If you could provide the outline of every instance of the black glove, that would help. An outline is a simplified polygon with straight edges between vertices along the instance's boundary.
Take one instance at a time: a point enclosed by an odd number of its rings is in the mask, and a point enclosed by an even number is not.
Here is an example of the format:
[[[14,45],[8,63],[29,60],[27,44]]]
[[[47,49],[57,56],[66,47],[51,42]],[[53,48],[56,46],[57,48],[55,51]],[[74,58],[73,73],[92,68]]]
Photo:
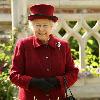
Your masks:
[[[49,92],[51,88],[52,90],[53,86],[53,85],[48,82],[43,78],[32,78],[32,79],[29,84],[29,88],[30,88],[34,87],[32,88],[36,87],[40,89],[45,92]]]
[[[51,78],[46,78],[46,81],[50,83],[52,85],[54,86],[52,87],[56,87],[56,88],[60,86],[60,84],[59,79],[58,81],[56,77],[49,77]]]

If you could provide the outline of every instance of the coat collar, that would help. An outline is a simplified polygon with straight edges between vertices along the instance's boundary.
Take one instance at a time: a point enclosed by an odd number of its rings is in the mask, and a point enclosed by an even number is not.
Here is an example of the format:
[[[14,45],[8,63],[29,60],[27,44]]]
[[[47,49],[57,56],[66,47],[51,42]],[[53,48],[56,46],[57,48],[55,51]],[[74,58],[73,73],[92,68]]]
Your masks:
[[[56,44],[57,42],[53,35],[51,33],[50,38],[48,42],[48,45],[54,48],[56,48]],[[33,45],[35,49],[36,48],[39,47],[43,45],[40,40],[36,37],[34,37],[33,41]]]

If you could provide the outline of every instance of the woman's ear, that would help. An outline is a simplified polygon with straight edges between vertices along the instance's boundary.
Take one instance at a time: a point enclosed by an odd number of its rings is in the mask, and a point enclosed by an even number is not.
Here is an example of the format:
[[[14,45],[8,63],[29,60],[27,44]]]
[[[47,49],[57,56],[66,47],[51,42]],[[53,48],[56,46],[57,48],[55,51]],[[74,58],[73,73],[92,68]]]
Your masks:
[[[29,21],[29,28],[32,32],[34,34],[35,33],[33,25],[34,24],[33,21]]]
[[[58,22],[56,22],[54,23],[53,21],[52,26],[52,30],[55,30],[57,28]]]

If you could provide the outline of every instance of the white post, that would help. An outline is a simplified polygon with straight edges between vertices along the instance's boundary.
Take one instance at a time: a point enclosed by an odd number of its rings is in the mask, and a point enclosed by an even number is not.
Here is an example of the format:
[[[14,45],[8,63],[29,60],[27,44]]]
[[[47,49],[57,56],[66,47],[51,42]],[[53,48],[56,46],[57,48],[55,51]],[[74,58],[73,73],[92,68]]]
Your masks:
[[[26,2],[28,1],[24,0],[19,0],[21,1],[17,0],[13,0],[11,1],[11,5],[12,19],[12,29],[18,27],[19,23],[21,20],[21,18],[22,16],[27,17],[27,6]]]
[[[20,25],[19,27],[21,20],[22,22],[23,20],[22,25],[24,21],[24,23],[27,21],[27,3],[26,5],[27,1],[28,0],[12,0],[11,3],[12,19],[12,30],[15,31],[11,34],[14,35],[16,32],[17,31],[19,30],[15,30],[20,27]],[[17,37],[23,37],[23,33],[22,33],[18,35],[21,35],[19,36]],[[24,17],[24,20],[23,19]],[[23,30],[23,29],[22,28],[22,30]],[[25,34],[24,33],[24,35],[25,35]]]
[[[81,41],[79,48],[79,56],[80,62],[81,66],[80,64],[81,68],[85,68],[86,67],[85,60],[85,45],[84,41]]]
[[[16,0],[19,1],[18,4],[18,22],[20,22],[22,18],[23,15],[24,20],[27,16],[27,0]]]
[[[23,7],[23,15],[25,18],[25,22],[27,19],[27,15],[28,17],[27,10],[27,0],[22,0],[23,5],[22,3]]]
[[[16,29],[18,26],[18,0],[11,0],[11,10],[12,22],[12,37],[11,37],[13,41],[12,43],[14,43],[14,34],[16,33]]]
[[[11,0],[11,9],[12,21],[12,30],[18,26],[18,0]]]

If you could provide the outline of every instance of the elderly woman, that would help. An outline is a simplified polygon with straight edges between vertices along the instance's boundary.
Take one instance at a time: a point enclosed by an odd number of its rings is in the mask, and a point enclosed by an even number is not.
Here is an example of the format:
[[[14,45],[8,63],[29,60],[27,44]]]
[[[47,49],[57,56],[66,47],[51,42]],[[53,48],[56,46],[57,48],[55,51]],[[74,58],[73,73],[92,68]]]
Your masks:
[[[30,20],[33,26],[34,32],[35,34],[29,37],[19,40],[16,45],[14,52],[14,55],[12,61],[12,67],[10,71],[10,80],[17,86],[19,86],[19,91],[18,100],[55,100],[59,99],[60,100],[64,100],[65,87],[64,86],[64,76],[66,77],[67,81],[67,86],[69,87],[75,83],[77,79],[78,71],[78,70],[79,69],[75,68],[73,60],[71,56],[70,48],[67,42],[60,39],[55,36],[50,32],[52,32],[53,24],[59,19],[55,16],[53,16],[54,8],[53,6],[44,4],[40,4],[38,5],[34,5],[30,7],[31,15],[28,16],[28,20]]]

